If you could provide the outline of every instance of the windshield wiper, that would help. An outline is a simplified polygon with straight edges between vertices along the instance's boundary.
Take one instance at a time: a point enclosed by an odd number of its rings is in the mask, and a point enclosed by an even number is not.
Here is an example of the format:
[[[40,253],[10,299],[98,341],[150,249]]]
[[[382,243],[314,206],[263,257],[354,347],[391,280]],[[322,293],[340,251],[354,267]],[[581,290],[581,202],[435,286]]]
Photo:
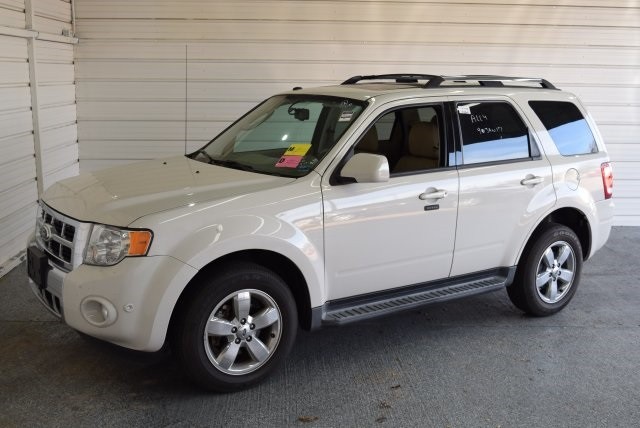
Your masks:
[[[230,160],[214,159],[210,157],[208,158],[212,159],[208,163],[227,167],[247,171],[251,171],[251,172],[255,171],[255,168],[249,165],[244,164],[236,161]]]
[[[265,171],[257,169],[250,165],[244,164],[237,161],[230,160],[216,159],[205,153],[209,160],[208,163],[225,167],[229,167],[229,168],[264,174],[291,178],[291,176],[283,173],[269,171]]]
[[[240,163],[240,162],[229,160],[215,159],[204,150],[201,149],[197,151],[196,150],[194,158],[201,154],[205,158],[207,163],[212,164],[243,170],[248,171],[253,171],[255,170],[252,166]]]

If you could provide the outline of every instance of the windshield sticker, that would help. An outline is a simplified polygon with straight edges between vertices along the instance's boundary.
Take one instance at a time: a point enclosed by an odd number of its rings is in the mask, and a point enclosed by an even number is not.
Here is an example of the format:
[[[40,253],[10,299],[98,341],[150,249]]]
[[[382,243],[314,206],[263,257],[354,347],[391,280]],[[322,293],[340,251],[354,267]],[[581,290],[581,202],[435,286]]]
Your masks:
[[[299,165],[297,167],[298,170],[303,171],[308,171],[318,162],[317,158],[313,157],[309,158],[311,159],[303,159]]]
[[[301,162],[303,158],[303,156],[290,156],[286,155],[288,156],[282,156],[275,165],[275,167],[286,168],[296,168]]]
[[[298,143],[294,143],[289,146],[283,156],[303,156],[308,152],[311,147],[311,144]]]
[[[457,107],[457,110],[460,115],[461,114],[469,115],[471,114],[470,107],[469,105],[461,105]]]
[[[342,112],[338,120],[338,122],[346,122],[350,121],[354,113],[353,111],[346,111]]]

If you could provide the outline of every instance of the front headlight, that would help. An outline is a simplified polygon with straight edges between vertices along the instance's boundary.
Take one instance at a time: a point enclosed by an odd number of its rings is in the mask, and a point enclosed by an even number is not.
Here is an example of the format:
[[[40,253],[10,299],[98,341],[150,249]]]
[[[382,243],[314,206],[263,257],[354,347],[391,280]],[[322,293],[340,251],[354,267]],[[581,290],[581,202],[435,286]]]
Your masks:
[[[92,228],[89,240],[84,255],[84,263],[92,265],[109,266],[117,264],[126,257],[131,256],[143,256],[147,254],[153,235],[151,231],[147,230],[132,230],[120,229],[109,226],[94,224]]]

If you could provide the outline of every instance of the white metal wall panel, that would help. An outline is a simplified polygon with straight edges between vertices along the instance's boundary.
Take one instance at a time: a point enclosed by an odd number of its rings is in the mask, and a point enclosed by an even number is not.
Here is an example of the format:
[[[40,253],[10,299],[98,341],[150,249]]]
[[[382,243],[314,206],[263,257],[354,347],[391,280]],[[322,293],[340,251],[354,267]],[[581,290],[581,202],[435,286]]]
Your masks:
[[[74,48],[72,44],[41,40],[37,40],[35,47],[38,64],[38,96],[40,107],[40,144],[42,151],[44,181],[43,188],[45,189],[58,180],[75,175],[79,172],[75,94]],[[34,0],[34,29],[55,34],[62,34],[62,29],[71,29],[71,6],[69,2],[58,0]]]
[[[60,0],[32,0],[34,7],[33,29],[37,31],[41,31],[49,34],[62,35],[64,30],[70,31],[72,27],[71,22],[71,5],[69,2]]]
[[[25,5],[24,0],[0,0],[0,26],[24,29],[26,24],[25,13]],[[1,49],[0,52],[4,52]]]
[[[21,38],[0,35],[0,219],[0,276],[18,260],[11,261],[25,246],[28,232],[35,223],[35,202],[37,198],[37,191],[34,154],[33,127],[31,109],[31,96],[29,84],[27,41]],[[25,8],[23,4],[9,4],[0,2],[0,25],[7,25],[7,20],[1,17],[14,16],[16,11],[5,7]],[[21,12],[22,18],[16,21],[18,27],[24,28],[24,12]]]
[[[36,153],[42,160],[43,184],[45,188],[55,181],[78,173],[77,127],[76,122],[74,69],[72,39],[63,36],[63,30],[72,30],[70,1],[50,0],[32,0],[27,4],[22,0],[0,0],[0,277],[23,258],[27,238],[35,224],[35,209],[38,196]]]
[[[230,121],[267,96],[294,86],[312,86],[339,82],[352,75],[395,72],[504,74],[542,76],[580,96],[589,108],[609,146],[616,176],[617,224],[640,224],[640,140],[640,4],[640,0],[562,0],[534,3],[524,0],[500,0],[312,1],[260,0],[256,1],[80,0],[76,3],[77,31],[81,42],[76,49],[76,73],[81,167],[88,170],[139,159],[146,159],[185,151],[185,123],[188,150],[198,147],[228,125]]]
[[[20,28],[24,28],[25,24],[24,13],[17,11],[4,9],[0,15],[0,25],[10,27]]]

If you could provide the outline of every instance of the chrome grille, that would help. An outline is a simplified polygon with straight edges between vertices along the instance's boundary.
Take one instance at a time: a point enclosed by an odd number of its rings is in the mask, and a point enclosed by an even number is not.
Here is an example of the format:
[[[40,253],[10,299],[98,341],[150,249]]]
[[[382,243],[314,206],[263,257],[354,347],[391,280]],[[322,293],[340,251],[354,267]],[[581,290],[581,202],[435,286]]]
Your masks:
[[[37,219],[36,232],[37,241],[40,247],[44,249],[52,263],[67,272],[73,269],[74,265],[74,247],[78,222],[63,215],[55,211],[41,203]]]

